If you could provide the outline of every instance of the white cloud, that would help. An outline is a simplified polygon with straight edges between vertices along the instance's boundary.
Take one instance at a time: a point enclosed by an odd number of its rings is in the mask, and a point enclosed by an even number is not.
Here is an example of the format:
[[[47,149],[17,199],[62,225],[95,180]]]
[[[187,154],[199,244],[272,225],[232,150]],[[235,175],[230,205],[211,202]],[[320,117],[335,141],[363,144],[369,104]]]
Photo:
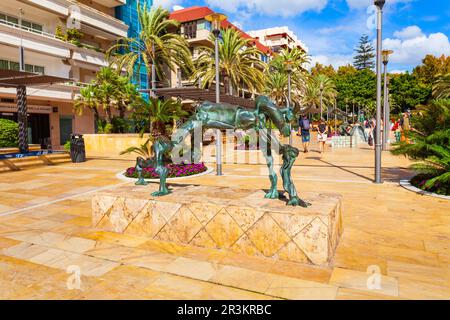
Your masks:
[[[374,2],[373,0],[346,0],[347,4],[348,5],[350,9],[362,9],[367,8],[375,3]],[[408,3],[413,1],[415,0],[387,0],[386,3],[386,5],[391,5],[401,3]]]
[[[394,32],[394,36],[400,39],[404,40],[411,39],[419,37],[424,36],[421,29],[419,27],[414,25],[415,26],[409,26],[399,31]]]
[[[178,0],[153,0],[153,6],[158,7],[156,6],[161,6],[164,8],[169,9],[173,7],[175,5],[180,3],[182,1]]]
[[[394,74],[403,74],[407,72],[406,70],[392,70],[390,71],[389,72],[389,73]]]
[[[222,10],[235,13],[244,10],[253,14],[263,14],[273,16],[283,16],[281,17],[295,16],[307,11],[320,11],[326,7],[328,0],[276,0],[278,1],[270,0],[206,0],[209,5]]]
[[[383,41],[383,48],[394,50],[394,54],[392,55],[390,60],[394,63],[405,65],[415,65],[420,64],[421,60],[428,54],[439,56],[443,54],[450,55],[450,42],[448,37],[442,33],[433,33],[426,36],[419,28],[415,31],[416,37],[404,37],[405,35],[411,35],[407,32],[403,32],[406,28],[401,31],[394,33],[395,38],[388,38]]]
[[[326,66],[331,65],[335,68],[352,63],[352,56],[346,55],[318,55],[316,56],[311,56],[311,62],[310,67],[314,66],[317,63],[319,63]]]
[[[172,8],[173,11],[183,10],[185,8],[182,6],[178,5],[174,5]]]

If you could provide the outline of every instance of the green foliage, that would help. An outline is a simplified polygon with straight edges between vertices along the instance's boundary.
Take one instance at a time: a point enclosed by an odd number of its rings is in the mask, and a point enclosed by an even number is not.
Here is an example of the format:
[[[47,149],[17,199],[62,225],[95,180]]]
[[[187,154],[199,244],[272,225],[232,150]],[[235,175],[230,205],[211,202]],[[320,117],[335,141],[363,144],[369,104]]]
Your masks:
[[[219,44],[219,68],[220,72],[223,76],[226,92],[231,94],[243,85],[248,88],[252,92],[260,92],[263,90],[264,78],[263,69],[264,71],[264,63],[259,59],[260,51],[254,46],[250,45],[250,40],[243,38],[238,30],[231,28],[221,30],[221,40]],[[199,54],[194,63],[195,68],[191,79],[197,83],[200,81],[201,88],[210,88],[215,81],[215,62],[214,45],[204,46],[199,47]],[[212,33],[209,41],[214,42],[215,38]]]
[[[117,109],[120,113],[120,117],[123,118],[125,110],[131,110],[144,103],[144,102],[137,88],[134,84],[130,83],[128,78],[120,75],[117,71],[111,68],[103,67],[96,75],[96,79],[91,82],[88,86],[80,89],[80,95],[74,105],[74,109],[80,114],[83,112],[84,108],[89,108],[96,114],[97,120],[99,117],[99,108],[102,108],[105,112],[105,120],[107,124],[111,124],[113,120],[112,109]],[[124,132],[128,131],[120,131]]]
[[[133,153],[138,155],[145,159],[150,159],[152,154],[151,149],[151,144],[152,140],[153,139],[149,138],[141,145],[137,146],[133,146],[121,152],[120,151],[120,155],[128,154],[132,154]]]
[[[71,148],[71,141],[69,140],[68,139],[64,145],[64,147],[65,151],[69,152]]]
[[[356,53],[353,64],[356,69],[360,70],[369,69],[373,69],[375,66],[374,57],[375,59],[375,50],[371,43],[370,43],[368,35],[362,35],[359,41],[359,46],[355,49]]]
[[[17,147],[18,145],[18,137],[19,133],[18,124],[15,122],[10,120],[4,119],[0,119],[0,148],[11,147]]]
[[[139,37],[133,38],[122,38],[106,52],[106,56],[112,64],[116,65],[119,70],[126,69],[129,77],[140,74],[143,64],[149,73],[153,65],[155,66],[158,79],[165,79],[165,70],[168,69],[175,71],[177,66],[181,68],[185,73],[190,74],[192,69],[192,58],[187,40],[179,34],[170,30],[178,30],[180,25],[178,21],[169,19],[169,11],[159,7],[151,7],[149,10],[145,3],[144,5],[138,7],[139,28],[140,32]]]
[[[424,160],[424,162],[413,166],[419,173],[428,177],[424,183],[419,186],[423,189],[437,192],[445,190],[447,194],[450,190],[450,100],[433,100],[427,105],[418,107],[413,116],[411,122],[414,129],[406,133],[413,143],[400,142],[392,152],[398,155],[402,154],[413,159]]]
[[[144,102],[135,108],[131,118],[140,126],[141,132],[146,132],[151,131],[152,136],[156,137],[159,136],[168,136],[174,120],[178,120],[182,117],[187,115],[188,113],[182,109],[182,105],[178,101],[170,99],[166,100],[161,100],[157,98],[150,98],[149,100]]]
[[[437,76],[446,74],[450,73],[450,56],[443,55],[438,57],[432,55],[428,55],[422,60],[422,64],[418,66],[413,70],[413,74],[420,82],[431,86],[435,81]]]
[[[332,65],[326,66],[323,65],[318,62],[316,62],[316,65],[312,67],[310,72],[313,77],[319,75],[319,74],[323,74],[329,77],[330,78],[334,78],[336,75],[336,71]]]
[[[408,73],[404,73],[406,74],[393,75],[390,81],[389,85],[391,97],[391,112],[397,114],[405,111],[408,109],[414,109],[417,105],[425,103],[431,96],[431,86],[421,82],[414,76]]]
[[[322,106],[325,111],[328,106],[333,106],[337,94],[335,82],[330,78],[323,74],[319,74],[309,80],[306,86],[303,99],[303,104],[308,107],[320,108],[320,101],[322,95]],[[323,89],[322,94],[321,93],[321,88]]]
[[[357,70],[347,66],[345,69],[339,69],[338,74],[335,79],[336,89],[338,92],[338,107],[342,110],[346,110],[346,107],[352,108],[353,105],[359,106],[369,115],[373,114],[374,106],[374,102],[376,98],[376,76],[372,71],[367,69],[361,70]]]
[[[437,99],[450,98],[450,73],[447,74],[438,76],[436,81],[434,85],[433,86],[433,97]]]
[[[266,69],[265,76],[265,87],[264,92],[280,106],[286,106],[288,102],[288,67],[291,71],[291,100],[297,113],[302,103],[302,96],[305,89],[308,78],[308,73],[303,69],[304,64],[309,63],[309,58],[305,52],[297,48],[292,49],[284,49],[273,59],[271,61]]]

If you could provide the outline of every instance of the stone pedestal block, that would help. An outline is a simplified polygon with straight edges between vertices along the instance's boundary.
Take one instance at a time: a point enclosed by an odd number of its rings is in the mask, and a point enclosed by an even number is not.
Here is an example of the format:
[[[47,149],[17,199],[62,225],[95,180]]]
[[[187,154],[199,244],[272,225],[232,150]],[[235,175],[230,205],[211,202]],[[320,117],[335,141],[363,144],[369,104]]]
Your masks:
[[[325,193],[301,193],[302,198],[313,205],[308,208],[286,206],[286,199],[274,200],[265,199],[263,190],[248,190],[209,186],[171,185],[172,194],[162,197],[153,197],[149,195],[159,187],[157,183],[147,186],[124,186],[114,190],[95,194],[92,201],[92,214],[93,226],[99,229],[120,233],[144,236],[152,239],[196,246],[228,250],[239,253],[317,265],[328,265],[332,260],[342,232],[342,200],[340,195]]]

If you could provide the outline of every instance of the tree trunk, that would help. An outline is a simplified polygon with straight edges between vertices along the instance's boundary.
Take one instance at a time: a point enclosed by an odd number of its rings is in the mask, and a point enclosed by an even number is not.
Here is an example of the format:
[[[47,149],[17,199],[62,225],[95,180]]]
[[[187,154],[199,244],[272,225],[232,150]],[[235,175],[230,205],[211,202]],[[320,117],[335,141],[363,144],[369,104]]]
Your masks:
[[[112,123],[111,108],[109,105],[105,107],[105,119],[107,124],[111,124]]]

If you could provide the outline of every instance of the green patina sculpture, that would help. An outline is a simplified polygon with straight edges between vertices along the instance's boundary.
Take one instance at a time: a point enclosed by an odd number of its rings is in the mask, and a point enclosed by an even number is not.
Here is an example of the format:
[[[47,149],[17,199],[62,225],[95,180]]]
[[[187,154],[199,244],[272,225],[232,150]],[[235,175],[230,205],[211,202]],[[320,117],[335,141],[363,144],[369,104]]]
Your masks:
[[[351,125],[347,122],[345,122],[339,126],[338,129],[338,133],[342,136],[352,136],[358,131],[359,131],[361,136],[362,136],[367,143],[368,139],[368,138],[364,128],[359,125]]]
[[[219,104],[208,102],[203,102],[198,106],[194,115],[178,129],[171,141],[163,137],[156,138],[152,146],[154,157],[147,160],[138,157],[136,164],[136,168],[139,174],[138,185],[146,185],[145,181],[142,177],[142,169],[150,165],[155,167],[157,172],[160,176],[160,190],[151,195],[160,196],[170,193],[166,185],[166,178],[169,170],[165,167],[166,161],[163,157],[176,146],[182,144],[185,138],[197,128],[226,129],[240,129],[245,130],[254,129],[260,133],[261,148],[267,163],[271,185],[270,189],[264,197],[277,200],[280,196],[277,187],[278,176],[274,170],[274,160],[272,154],[273,145],[279,145],[278,151],[282,157],[283,163],[280,171],[283,182],[283,187],[289,196],[288,205],[307,207],[309,204],[300,199],[297,194],[296,189],[291,177],[291,169],[299,153],[298,149],[289,145],[283,145],[274,137],[270,133],[270,129],[266,130],[269,120],[275,125],[283,136],[287,137],[291,134],[290,123],[294,118],[293,111],[289,108],[280,109],[267,97],[261,96],[256,99],[256,108],[252,109],[226,104]]]

